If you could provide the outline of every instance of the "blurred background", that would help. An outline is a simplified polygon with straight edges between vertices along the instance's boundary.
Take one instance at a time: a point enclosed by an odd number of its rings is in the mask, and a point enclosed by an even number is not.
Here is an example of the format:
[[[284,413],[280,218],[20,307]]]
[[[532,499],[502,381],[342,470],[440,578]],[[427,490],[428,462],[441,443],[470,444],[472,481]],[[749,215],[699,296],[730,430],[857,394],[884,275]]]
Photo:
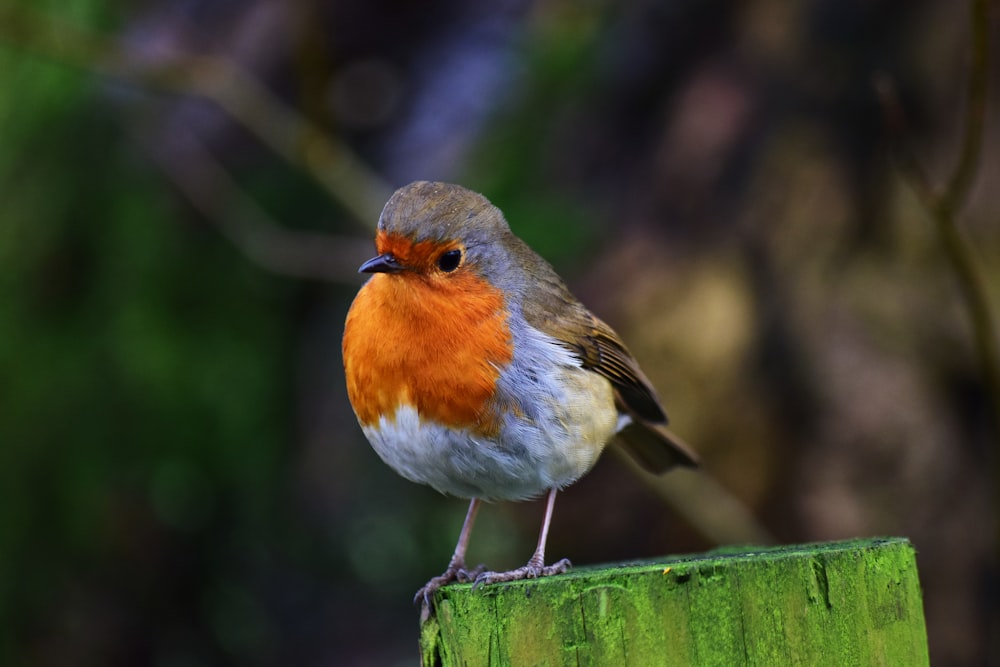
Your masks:
[[[674,428],[703,455],[704,471],[648,480],[612,455],[559,497],[548,554],[584,564],[693,552],[732,543],[791,543],[875,535],[907,535],[917,547],[934,665],[981,665],[993,660],[989,639],[998,608],[996,371],[982,360],[998,344],[981,312],[1000,308],[1000,138],[997,121],[997,66],[979,66],[980,46],[999,37],[996,2],[633,0],[428,0],[186,0],[145,2],[1,0],[0,21],[0,663],[6,665],[402,665],[416,662],[418,618],[411,596],[450,556],[467,504],[398,478],[365,443],[345,396],[339,341],[381,206],[394,188],[416,179],[450,180],[482,192],[504,210],[514,230],[554,264],[580,298],[618,330],[660,390]],[[543,507],[536,502],[486,506],[473,534],[470,559],[496,568],[520,565],[532,551]]]

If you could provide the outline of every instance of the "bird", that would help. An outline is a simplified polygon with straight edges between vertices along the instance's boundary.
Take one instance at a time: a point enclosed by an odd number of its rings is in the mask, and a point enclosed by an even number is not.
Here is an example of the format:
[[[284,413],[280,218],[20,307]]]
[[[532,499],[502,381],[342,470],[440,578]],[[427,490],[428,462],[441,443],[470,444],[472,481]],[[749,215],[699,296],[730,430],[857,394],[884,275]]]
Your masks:
[[[696,466],[699,458],[689,446],[665,428],[668,419],[655,389],[615,331],[575,298],[550,264],[513,233],[502,212],[482,195],[456,184],[417,180],[394,191],[378,218],[374,255],[358,271],[371,275],[354,298],[346,317],[342,348],[348,397],[363,432],[379,457],[403,478],[470,501],[454,552],[445,571],[418,589],[415,599],[427,605],[436,590],[454,581],[481,585],[561,574],[570,568],[568,558],[546,566],[545,549],[557,492],[589,472],[608,443],[618,442],[647,470],[658,474],[676,466]],[[502,572],[467,567],[465,558],[473,524],[482,502],[521,501],[546,495],[546,508],[536,548],[525,566]]]

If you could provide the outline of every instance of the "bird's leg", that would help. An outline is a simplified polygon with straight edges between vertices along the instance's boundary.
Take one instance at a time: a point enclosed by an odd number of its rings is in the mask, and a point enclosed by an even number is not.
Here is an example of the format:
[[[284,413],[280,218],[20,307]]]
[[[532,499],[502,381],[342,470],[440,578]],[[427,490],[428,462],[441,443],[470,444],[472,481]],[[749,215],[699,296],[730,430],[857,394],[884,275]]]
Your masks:
[[[549,490],[545,514],[536,549],[526,565],[516,569],[504,572],[483,572],[476,577],[476,585],[514,581],[529,578],[537,578],[566,572],[571,566],[570,561],[565,558],[549,566],[545,566],[545,559],[544,555],[548,532],[553,512],[557,488]]]
[[[425,606],[429,604],[430,597],[436,590],[449,583],[456,581],[463,583],[473,581],[483,571],[484,566],[480,565],[471,570],[467,570],[465,564],[465,556],[473,523],[479,508],[480,502],[478,498],[472,498],[453,555],[446,570],[440,575],[432,578],[415,594],[414,603],[423,602]]]

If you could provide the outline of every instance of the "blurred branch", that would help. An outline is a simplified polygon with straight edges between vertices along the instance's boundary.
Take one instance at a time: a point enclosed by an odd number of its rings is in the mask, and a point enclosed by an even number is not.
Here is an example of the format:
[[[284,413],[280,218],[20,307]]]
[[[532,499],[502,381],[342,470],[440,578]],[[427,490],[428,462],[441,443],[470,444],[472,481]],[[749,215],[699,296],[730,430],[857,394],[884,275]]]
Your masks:
[[[905,113],[892,82],[886,74],[876,75],[875,85],[891,135],[895,138],[895,153],[903,177],[911,186],[932,217],[946,256],[955,274],[973,329],[975,341],[992,407],[995,428],[1000,429],[1000,354],[997,349],[996,329],[990,308],[984,279],[975,262],[971,248],[960,232],[956,219],[966,201],[980,165],[987,98],[989,63],[989,0],[970,0],[971,56],[961,151],[954,169],[944,189],[936,189],[918,160],[907,146]]]
[[[193,134],[184,135],[167,150],[144,138],[146,134],[136,131],[136,142],[145,148],[153,161],[206,219],[216,225],[222,233],[254,263],[267,270],[287,276],[349,284],[362,282],[355,268],[374,251],[370,239],[343,238],[329,234],[286,230],[275,221],[251,198],[247,196],[226,170]]]
[[[683,517],[704,536],[716,544],[776,544],[776,539],[760,522],[743,501],[735,496],[705,470],[692,471],[679,468],[666,475],[656,475],[645,470],[620,446],[611,446],[606,449],[633,473],[649,490]]]
[[[960,210],[966,199],[979,168],[981,154],[988,86],[989,58],[989,0],[972,0],[970,6],[971,56],[962,147],[958,162],[946,189],[941,195],[940,208],[952,215]]]
[[[984,279],[974,260],[969,245],[959,231],[956,219],[968,196],[980,165],[987,98],[989,63],[989,0],[970,0],[971,57],[961,149],[956,165],[943,190],[936,190],[918,160],[905,145],[905,115],[892,82],[884,75],[876,78],[875,84],[890,132],[894,137],[897,157],[903,177],[907,180],[931,215],[946,255],[953,269],[973,328],[976,346],[990,400],[994,433],[1000,439],[1000,355],[997,350],[996,330],[989,303]],[[994,494],[994,568],[1000,567],[1000,503],[1000,449],[994,448],[991,453]],[[989,621],[991,641],[986,653],[995,659],[1000,653],[1000,645],[997,640],[1000,623],[1000,615],[995,605],[991,611]]]
[[[209,100],[252,133],[282,158],[310,174],[346,209],[369,229],[373,228],[382,205],[389,197],[390,189],[351,149],[296,112],[275,96],[257,79],[229,59],[219,56],[178,56],[167,61],[145,62],[129,53],[112,40],[10,5],[0,8],[0,40],[21,49],[60,63],[141,87]]]

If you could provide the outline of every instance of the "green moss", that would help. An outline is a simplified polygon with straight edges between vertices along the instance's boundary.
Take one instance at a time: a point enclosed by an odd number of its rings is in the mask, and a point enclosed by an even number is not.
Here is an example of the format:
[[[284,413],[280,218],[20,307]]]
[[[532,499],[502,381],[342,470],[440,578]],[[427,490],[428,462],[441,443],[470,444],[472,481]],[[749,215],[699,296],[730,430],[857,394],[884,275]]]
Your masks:
[[[440,590],[434,599],[437,615],[421,629],[425,665],[680,665],[928,665],[926,635],[914,550],[908,540],[893,538],[700,554],[640,563],[597,568],[579,568],[563,576],[476,588],[456,584]]]

